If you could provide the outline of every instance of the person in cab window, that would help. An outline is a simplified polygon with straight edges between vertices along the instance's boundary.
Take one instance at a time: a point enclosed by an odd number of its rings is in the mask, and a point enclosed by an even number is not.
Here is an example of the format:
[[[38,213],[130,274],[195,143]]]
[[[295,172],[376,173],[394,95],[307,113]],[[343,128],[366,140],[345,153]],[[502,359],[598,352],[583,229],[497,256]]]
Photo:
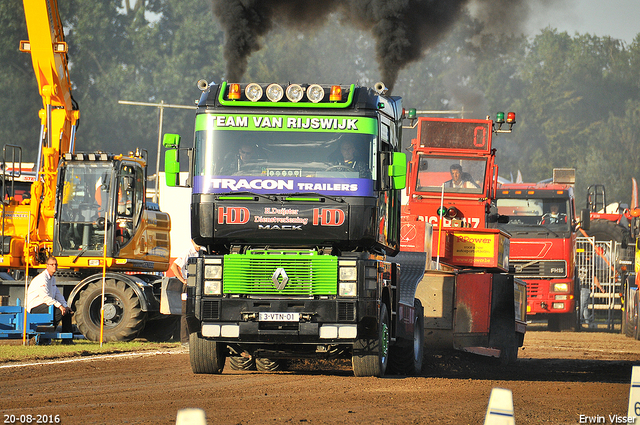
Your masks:
[[[360,178],[370,178],[371,174],[369,169],[366,163],[362,160],[356,157],[356,149],[352,141],[348,140],[343,142],[340,148],[341,159],[338,162],[338,164],[346,168],[350,168],[358,171]]]
[[[452,164],[450,168],[451,180],[445,181],[445,187],[454,188],[480,188],[476,183],[472,181],[468,173],[463,173],[462,165],[456,164]]]
[[[238,173],[247,163],[255,162],[258,158],[256,145],[245,142],[239,147],[237,152],[233,151],[227,154],[224,159],[220,174],[231,175]]]
[[[544,214],[540,223],[544,225],[553,224],[563,224],[567,222],[567,218],[566,214],[559,212],[559,204],[551,204],[548,213]]]

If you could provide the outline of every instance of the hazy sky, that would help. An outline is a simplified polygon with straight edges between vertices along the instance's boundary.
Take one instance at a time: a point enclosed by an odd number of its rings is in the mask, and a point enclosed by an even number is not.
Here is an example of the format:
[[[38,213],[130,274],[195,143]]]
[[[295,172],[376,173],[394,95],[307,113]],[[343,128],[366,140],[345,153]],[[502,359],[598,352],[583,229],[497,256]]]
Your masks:
[[[581,34],[587,33],[598,36],[610,36],[631,43],[640,31],[640,0],[566,0],[560,5],[542,8],[537,2],[531,2],[534,13],[530,16],[529,35],[535,34],[545,27],[550,26],[561,31],[565,31],[572,36],[577,32]]]

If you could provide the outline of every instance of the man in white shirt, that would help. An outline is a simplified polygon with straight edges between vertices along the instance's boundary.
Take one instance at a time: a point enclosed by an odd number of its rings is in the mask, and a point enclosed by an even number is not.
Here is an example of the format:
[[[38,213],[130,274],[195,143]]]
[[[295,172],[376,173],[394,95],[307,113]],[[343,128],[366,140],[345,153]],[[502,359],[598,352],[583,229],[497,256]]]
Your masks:
[[[49,306],[54,305],[54,310],[53,325],[56,327],[62,320],[62,333],[72,332],[72,328],[71,317],[73,313],[67,304],[63,296],[55,284],[55,277],[53,276],[59,266],[56,257],[50,256],[47,260],[46,265],[46,269],[34,278],[29,285],[27,293],[27,308],[29,313],[40,314],[45,314],[49,312]]]
[[[198,254],[201,248],[192,240],[188,248],[171,264],[170,269],[178,280],[179,279],[183,284],[181,327],[180,331],[181,339],[181,343],[185,346],[187,346],[189,341],[189,335],[185,313],[186,307],[186,295],[187,273],[187,266],[189,258],[198,256]]]
[[[461,165],[457,164],[453,164],[450,168],[450,172],[452,179],[445,182],[445,187],[456,188],[480,188],[477,184],[468,178],[465,178],[467,173],[463,173]]]

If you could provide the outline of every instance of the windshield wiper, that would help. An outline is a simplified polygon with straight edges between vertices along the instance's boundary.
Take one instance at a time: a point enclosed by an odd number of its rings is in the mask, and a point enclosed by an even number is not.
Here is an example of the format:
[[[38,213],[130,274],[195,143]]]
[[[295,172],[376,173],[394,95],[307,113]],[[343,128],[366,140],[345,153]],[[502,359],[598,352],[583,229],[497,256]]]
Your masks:
[[[286,195],[286,197],[305,196],[307,197],[312,196],[323,197],[335,201],[333,202],[343,203],[345,202],[343,198],[340,198],[324,194],[323,194],[312,192],[311,193],[307,192],[301,193],[303,192],[297,192],[299,193],[295,193]]]
[[[76,255],[72,261],[72,263],[75,263],[79,257],[83,255],[88,249],[89,245],[85,245],[82,249],[78,254],[77,257]]]
[[[226,194],[219,194],[218,197],[219,198],[227,196],[231,197],[242,196],[253,196],[257,197],[271,201],[277,201],[277,197],[273,195],[268,195],[260,194],[246,191],[244,192],[237,192]]]

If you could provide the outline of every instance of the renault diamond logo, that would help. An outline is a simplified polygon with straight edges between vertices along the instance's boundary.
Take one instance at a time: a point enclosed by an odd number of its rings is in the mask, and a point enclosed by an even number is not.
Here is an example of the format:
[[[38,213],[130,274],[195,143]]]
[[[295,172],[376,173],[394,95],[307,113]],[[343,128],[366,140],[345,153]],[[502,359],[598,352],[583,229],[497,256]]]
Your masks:
[[[282,268],[277,268],[273,274],[272,276],[272,280],[274,285],[276,289],[281,290],[285,288],[287,284],[289,279],[287,275],[285,270]]]

